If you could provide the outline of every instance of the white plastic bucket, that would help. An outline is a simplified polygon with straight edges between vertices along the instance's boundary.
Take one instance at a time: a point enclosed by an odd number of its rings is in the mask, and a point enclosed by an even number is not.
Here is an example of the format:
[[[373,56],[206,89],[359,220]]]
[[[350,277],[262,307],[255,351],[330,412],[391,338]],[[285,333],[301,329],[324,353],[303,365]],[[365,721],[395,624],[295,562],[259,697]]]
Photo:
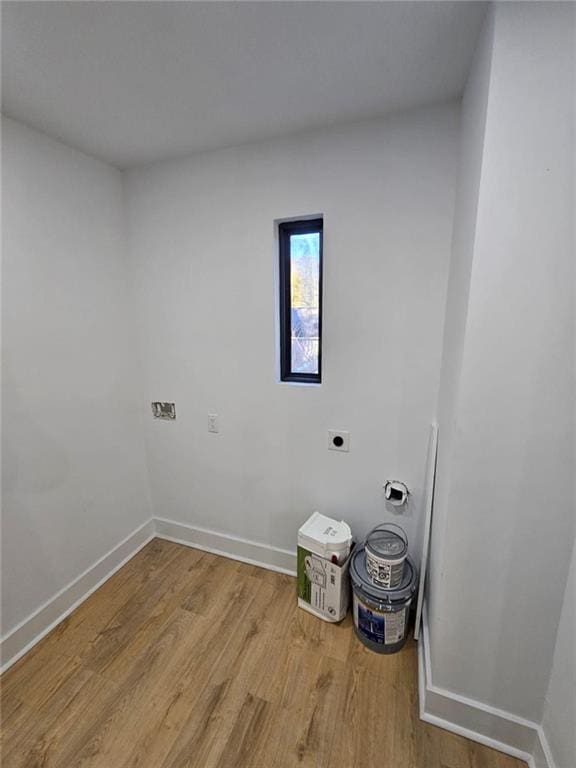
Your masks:
[[[366,539],[365,545],[366,571],[373,582],[385,589],[395,589],[402,581],[405,561],[408,555],[408,540],[403,528],[392,523],[386,523],[377,526],[371,530]]]

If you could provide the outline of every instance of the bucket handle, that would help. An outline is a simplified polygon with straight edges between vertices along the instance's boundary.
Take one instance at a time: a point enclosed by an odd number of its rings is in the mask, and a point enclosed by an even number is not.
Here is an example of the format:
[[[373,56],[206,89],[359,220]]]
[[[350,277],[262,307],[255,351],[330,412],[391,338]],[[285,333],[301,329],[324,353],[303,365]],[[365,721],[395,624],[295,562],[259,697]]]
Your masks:
[[[371,535],[377,531],[382,530],[393,528],[400,532],[400,536],[408,548],[408,538],[406,533],[402,527],[394,523],[380,523],[370,530],[366,537],[365,541],[367,541]]]

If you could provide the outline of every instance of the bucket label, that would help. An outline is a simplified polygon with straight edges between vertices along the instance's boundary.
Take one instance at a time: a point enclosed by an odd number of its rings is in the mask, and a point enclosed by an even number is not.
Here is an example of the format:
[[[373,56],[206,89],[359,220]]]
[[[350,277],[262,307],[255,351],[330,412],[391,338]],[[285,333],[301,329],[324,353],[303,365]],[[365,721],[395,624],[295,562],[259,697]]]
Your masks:
[[[404,636],[405,628],[406,608],[402,608],[400,611],[391,613],[386,616],[385,629],[385,644],[394,644],[401,641]]]
[[[390,645],[398,643],[403,639],[405,630],[406,609],[405,607],[398,611],[384,614],[371,610],[358,601],[357,610],[357,625],[360,632],[367,638],[373,642],[383,645]]]
[[[404,562],[393,564],[387,563],[379,560],[367,553],[366,556],[366,569],[373,581],[389,589],[398,586],[402,579],[404,567]]]
[[[380,644],[384,644],[384,615],[376,613],[358,603],[357,621],[358,629],[364,636],[373,642]]]

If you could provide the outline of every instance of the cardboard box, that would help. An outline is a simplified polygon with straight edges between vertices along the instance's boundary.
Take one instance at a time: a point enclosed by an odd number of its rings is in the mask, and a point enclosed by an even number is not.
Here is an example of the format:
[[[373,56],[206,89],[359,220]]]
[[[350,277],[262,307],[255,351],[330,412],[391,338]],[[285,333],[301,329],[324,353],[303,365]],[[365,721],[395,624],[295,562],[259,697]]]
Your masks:
[[[350,597],[349,567],[352,551],[344,563],[339,565],[327,560],[299,545],[297,549],[297,564],[298,606],[326,621],[333,622],[338,622],[345,618],[348,610]]]

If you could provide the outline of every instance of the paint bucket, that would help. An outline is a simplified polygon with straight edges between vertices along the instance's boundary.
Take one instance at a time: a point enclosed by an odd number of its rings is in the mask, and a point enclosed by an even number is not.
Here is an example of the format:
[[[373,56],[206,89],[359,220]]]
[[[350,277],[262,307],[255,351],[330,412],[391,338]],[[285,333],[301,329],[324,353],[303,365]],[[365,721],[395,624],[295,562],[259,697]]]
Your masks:
[[[394,589],[401,583],[403,578],[404,564],[408,554],[408,539],[402,528],[392,523],[386,523],[377,526],[368,534],[365,543],[366,569],[372,581],[376,584],[386,589]]]
[[[360,547],[351,557],[350,572],[353,594],[353,612],[354,628],[357,636],[366,647],[379,653],[390,654],[398,651],[406,644],[410,606],[417,587],[417,570],[409,556],[406,560],[401,583],[393,589],[385,589],[373,582],[366,568],[366,560],[364,547]]]

